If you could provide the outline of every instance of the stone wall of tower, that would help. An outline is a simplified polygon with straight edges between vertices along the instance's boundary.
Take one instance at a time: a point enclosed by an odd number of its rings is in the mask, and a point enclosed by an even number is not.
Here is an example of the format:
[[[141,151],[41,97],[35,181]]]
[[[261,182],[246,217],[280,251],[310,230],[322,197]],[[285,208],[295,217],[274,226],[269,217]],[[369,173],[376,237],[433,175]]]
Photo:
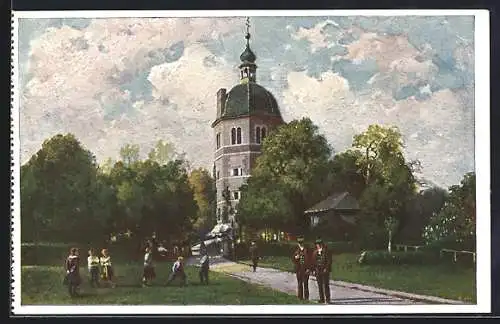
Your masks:
[[[261,145],[256,142],[256,127],[266,127],[268,135],[275,128],[283,123],[281,118],[273,116],[252,116],[232,119],[222,120],[217,123],[214,128],[214,159],[216,180],[217,200],[217,208],[222,212],[225,202],[223,195],[225,188],[228,188],[231,194],[231,204],[233,209],[237,209],[238,200],[234,199],[234,192],[238,192],[241,187],[246,181],[250,175],[252,169],[256,164],[256,159],[260,155]],[[231,141],[231,130],[234,128],[241,128],[241,144],[233,145]],[[233,175],[233,169],[241,169],[242,175]],[[220,144],[217,148],[217,134],[220,134]],[[231,215],[229,221],[231,223]]]

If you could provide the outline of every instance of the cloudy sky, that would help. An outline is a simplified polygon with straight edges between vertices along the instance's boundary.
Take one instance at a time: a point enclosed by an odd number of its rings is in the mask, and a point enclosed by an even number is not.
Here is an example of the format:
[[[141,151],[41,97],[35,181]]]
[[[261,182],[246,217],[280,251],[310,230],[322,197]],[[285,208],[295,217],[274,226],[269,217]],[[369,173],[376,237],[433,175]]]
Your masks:
[[[238,83],[239,56],[244,48],[245,18],[203,18],[19,19],[21,162],[25,162],[39,149],[44,140],[58,133],[73,133],[102,161],[109,157],[117,158],[120,147],[127,143],[140,144],[144,156],[158,139],[173,142],[178,151],[184,151],[194,166],[211,168],[213,153],[210,149],[213,136],[210,124],[215,119],[217,90],[223,87],[229,89]],[[423,168],[422,178],[445,187],[459,182],[463,174],[474,169],[474,16],[424,16],[372,17],[350,16],[341,17],[251,17],[251,46],[257,57],[257,81],[275,94],[285,121],[307,116],[317,123],[337,153],[351,146],[353,136],[374,123],[399,126],[405,138],[407,158],[421,160]]]

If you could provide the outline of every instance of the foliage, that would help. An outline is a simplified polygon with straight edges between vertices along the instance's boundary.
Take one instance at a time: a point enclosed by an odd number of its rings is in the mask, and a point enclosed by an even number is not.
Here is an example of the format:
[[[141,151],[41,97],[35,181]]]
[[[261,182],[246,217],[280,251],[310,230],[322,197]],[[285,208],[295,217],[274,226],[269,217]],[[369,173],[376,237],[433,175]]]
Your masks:
[[[97,167],[92,153],[82,147],[79,141],[71,134],[57,135],[44,142],[41,148],[21,169],[22,232],[24,241],[37,241],[49,238],[56,232],[60,240],[78,240],[99,239],[104,234],[101,230],[105,221],[110,217],[109,210],[101,209],[103,194],[102,187],[97,178]]]
[[[300,120],[295,120],[274,130],[264,141],[261,154],[258,158],[256,167],[252,172],[252,178],[242,190],[242,196],[239,206],[240,218],[243,223],[251,223],[256,224],[260,218],[264,218],[266,223],[278,224],[290,229],[304,228],[307,224],[307,220],[303,215],[304,210],[321,198],[318,193],[323,193],[324,176],[327,172],[331,155],[331,149],[324,136],[320,134],[317,126],[307,117]]]
[[[365,265],[427,265],[434,264],[439,262],[439,256],[434,253],[421,251],[410,251],[406,252],[394,251],[390,252],[386,251],[365,251],[360,259],[360,264]]]
[[[443,240],[449,242],[453,242],[455,246],[462,246],[468,241],[469,248],[475,251],[476,215],[476,204],[475,189],[476,185],[474,172],[465,175],[461,181],[460,185],[454,185],[449,188],[449,195],[442,209],[431,218],[429,225],[425,228],[424,237],[427,243],[431,243]]]
[[[127,144],[120,151],[124,161],[118,161],[111,165],[112,160],[105,161],[103,169],[98,167],[91,152],[83,148],[73,135],[57,135],[43,143],[42,147],[21,169],[22,229],[23,241],[94,242],[102,245],[113,235],[131,231],[136,240],[155,232],[169,240],[186,240],[193,231],[193,226],[199,214],[192,187],[188,180],[187,163],[183,160],[172,160],[161,164],[150,159],[139,161],[139,146]]]
[[[195,201],[196,201],[198,208],[197,220],[194,225],[195,228],[201,235],[208,231],[214,226],[216,222],[215,208],[214,207],[215,201],[214,180],[210,175],[208,171],[202,168],[192,170],[189,176],[189,183],[193,191]]]
[[[120,151],[120,155],[121,159],[126,165],[130,165],[140,160],[140,149],[139,145],[135,144],[127,144],[121,148]]]
[[[403,154],[404,143],[400,131],[395,127],[385,127],[378,125],[370,125],[365,132],[354,136],[353,145],[353,150],[357,151],[357,164],[364,176],[366,188],[362,192],[360,200],[363,216],[363,221],[360,227],[360,237],[364,238],[364,246],[375,248],[383,246],[383,241],[387,242],[389,247],[393,237],[397,234],[406,215],[405,211],[416,191],[417,182],[413,174],[418,163],[406,161]]]

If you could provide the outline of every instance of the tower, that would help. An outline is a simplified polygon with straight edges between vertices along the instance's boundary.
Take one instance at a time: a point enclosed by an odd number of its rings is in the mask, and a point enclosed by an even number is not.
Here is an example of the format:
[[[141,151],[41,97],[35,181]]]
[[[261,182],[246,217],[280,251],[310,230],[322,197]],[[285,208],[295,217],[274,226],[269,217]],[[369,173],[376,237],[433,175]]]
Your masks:
[[[270,130],[284,123],[276,100],[272,94],[263,87],[257,84],[257,73],[256,56],[250,48],[250,27],[249,18],[247,18],[246,46],[240,57],[241,62],[239,69],[240,83],[232,88],[229,92],[222,88],[217,91],[217,110],[216,119],[211,125],[214,130],[215,143],[214,150],[214,171],[216,182],[217,204],[216,211],[218,224],[226,223],[231,224],[233,228],[237,228],[237,205],[240,198],[240,188],[250,176],[252,169],[255,165],[256,159],[261,152],[261,145]]]

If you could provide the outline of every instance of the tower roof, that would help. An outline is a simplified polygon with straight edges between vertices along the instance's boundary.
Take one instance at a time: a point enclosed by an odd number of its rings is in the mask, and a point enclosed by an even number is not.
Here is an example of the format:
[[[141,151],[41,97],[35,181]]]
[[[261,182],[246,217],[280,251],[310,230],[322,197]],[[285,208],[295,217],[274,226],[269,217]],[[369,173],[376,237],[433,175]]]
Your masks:
[[[253,82],[241,84],[235,86],[228,92],[223,115],[220,117],[236,117],[257,114],[262,114],[280,117],[281,119],[281,116],[277,102],[273,95],[263,87]]]
[[[250,41],[251,36],[249,31],[250,27],[250,22],[249,17],[247,17],[246,22],[247,32],[245,36],[246,42],[246,47],[245,49],[240,56],[240,60],[244,63],[251,63],[253,64],[256,60],[256,55],[254,54],[250,48],[249,39]]]

